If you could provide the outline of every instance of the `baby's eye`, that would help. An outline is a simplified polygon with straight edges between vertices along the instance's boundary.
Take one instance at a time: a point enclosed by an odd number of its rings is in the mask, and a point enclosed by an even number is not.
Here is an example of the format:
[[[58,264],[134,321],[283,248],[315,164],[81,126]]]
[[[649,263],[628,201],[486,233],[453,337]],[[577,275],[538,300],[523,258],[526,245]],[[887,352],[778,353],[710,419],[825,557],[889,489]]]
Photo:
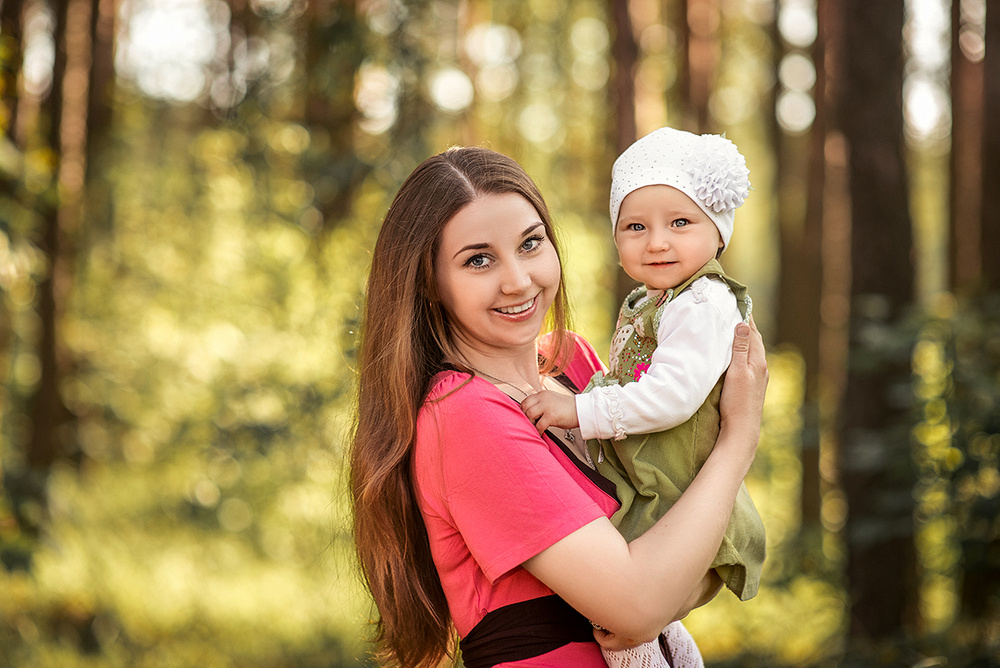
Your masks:
[[[645,230],[645,226],[640,223],[629,223],[626,229],[633,231],[641,231]]]
[[[690,222],[686,219],[678,219],[673,222],[675,227],[684,227],[688,225]]]

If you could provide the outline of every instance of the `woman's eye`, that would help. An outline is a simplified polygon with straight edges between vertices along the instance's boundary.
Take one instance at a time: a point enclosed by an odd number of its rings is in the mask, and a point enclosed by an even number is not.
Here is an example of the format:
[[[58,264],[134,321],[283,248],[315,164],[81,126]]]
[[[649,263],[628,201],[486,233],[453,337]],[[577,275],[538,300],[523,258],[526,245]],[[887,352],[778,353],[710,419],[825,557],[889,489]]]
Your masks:
[[[530,252],[538,248],[541,244],[543,240],[541,236],[534,236],[525,240],[522,245],[522,250]]]
[[[488,266],[489,261],[486,255],[475,255],[471,257],[466,261],[465,265],[475,268],[482,268]]]

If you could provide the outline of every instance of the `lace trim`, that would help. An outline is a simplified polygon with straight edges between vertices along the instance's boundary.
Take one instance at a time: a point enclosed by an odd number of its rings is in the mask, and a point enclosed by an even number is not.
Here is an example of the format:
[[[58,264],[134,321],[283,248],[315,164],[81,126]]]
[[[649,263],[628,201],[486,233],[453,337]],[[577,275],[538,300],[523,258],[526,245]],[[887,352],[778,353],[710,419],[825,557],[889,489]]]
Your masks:
[[[606,662],[610,668],[671,668],[659,646],[659,640],[654,640],[635,647],[617,651],[602,650]]]
[[[699,650],[693,638],[681,622],[677,621],[667,626],[661,634],[670,655],[671,663],[664,657],[659,645],[659,640],[655,640],[636,647],[618,651],[601,650],[609,668],[704,668],[704,663]]]
[[[744,301],[746,308],[746,313],[743,319],[743,322],[749,324],[750,319],[752,314],[753,306],[753,302],[748,292],[745,296]]]
[[[609,415],[611,419],[613,431],[613,440],[618,441],[623,440],[627,434],[621,422],[624,417],[617,394],[613,392],[610,388],[601,388],[604,395],[608,402]]]
[[[699,303],[706,301],[707,297],[706,292],[710,286],[708,277],[703,276],[691,284],[689,288],[696,302]]]

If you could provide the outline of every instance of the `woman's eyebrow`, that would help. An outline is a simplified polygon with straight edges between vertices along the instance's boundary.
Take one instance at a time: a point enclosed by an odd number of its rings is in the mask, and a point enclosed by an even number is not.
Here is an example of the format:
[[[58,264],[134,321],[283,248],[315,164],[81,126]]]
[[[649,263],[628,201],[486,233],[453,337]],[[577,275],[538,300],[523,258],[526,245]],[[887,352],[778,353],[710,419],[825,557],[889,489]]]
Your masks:
[[[477,244],[471,244],[466,246],[462,248],[453,255],[453,259],[459,255],[467,251],[472,250],[482,250],[490,248],[490,245],[486,243],[479,243]]]
[[[465,246],[460,249],[453,255],[453,259],[464,252],[471,250],[484,250],[490,248],[490,244],[486,243],[479,243],[475,244],[470,244]],[[532,224],[521,233],[522,237],[526,236],[539,227],[545,224],[540,221]]]

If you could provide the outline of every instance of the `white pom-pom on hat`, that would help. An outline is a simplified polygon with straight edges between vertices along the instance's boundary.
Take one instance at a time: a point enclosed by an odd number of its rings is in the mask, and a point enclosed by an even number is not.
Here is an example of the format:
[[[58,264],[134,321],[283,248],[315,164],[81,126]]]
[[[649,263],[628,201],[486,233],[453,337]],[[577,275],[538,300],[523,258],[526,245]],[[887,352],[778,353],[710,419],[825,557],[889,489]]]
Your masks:
[[[750,191],[749,171],[744,157],[731,141],[719,135],[710,134],[698,135],[665,126],[634,142],[613,164],[610,203],[611,224],[616,225],[621,204],[627,195],[637,189],[651,185],[665,185],[674,187],[686,194],[705,212],[718,228],[724,247],[728,246],[733,232],[735,209],[743,204]]]

